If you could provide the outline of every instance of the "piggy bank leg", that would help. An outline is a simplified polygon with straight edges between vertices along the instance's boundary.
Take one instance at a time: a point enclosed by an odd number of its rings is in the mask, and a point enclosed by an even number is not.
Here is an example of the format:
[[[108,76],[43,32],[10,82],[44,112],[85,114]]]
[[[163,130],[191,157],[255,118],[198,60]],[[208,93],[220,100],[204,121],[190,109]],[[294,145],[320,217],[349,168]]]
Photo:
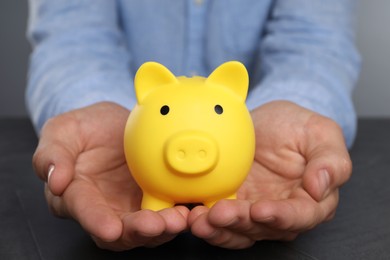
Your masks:
[[[173,201],[169,201],[163,200],[152,195],[148,193],[144,192],[142,200],[141,207],[143,209],[149,209],[154,211],[158,211],[165,208],[169,208],[174,206],[174,202]]]
[[[211,208],[214,204],[220,200],[220,199],[216,199],[218,200],[205,201],[203,204],[209,208]],[[237,197],[236,193],[232,194],[232,195],[222,198],[221,199],[228,199],[230,200],[237,199]]]

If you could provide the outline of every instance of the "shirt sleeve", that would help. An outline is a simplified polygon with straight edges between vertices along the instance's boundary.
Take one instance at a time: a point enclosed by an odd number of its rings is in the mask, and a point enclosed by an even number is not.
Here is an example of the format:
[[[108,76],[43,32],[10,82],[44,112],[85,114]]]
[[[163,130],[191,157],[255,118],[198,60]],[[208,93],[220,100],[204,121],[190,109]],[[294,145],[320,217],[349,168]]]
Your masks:
[[[132,85],[132,74],[129,70],[130,57],[120,28],[116,1],[96,0],[29,0],[30,9],[28,30],[27,34],[33,48],[30,60],[26,101],[34,125],[38,133],[46,120],[61,113],[102,101],[111,101],[130,109],[135,105],[136,101]]]
[[[250,109],[274,100],[289,100],[335,120],[342,128],[347,145],[351,146],[355,137],[356,127],[356,116],[351,95],[357,80],[360,67],[360,57],[354,43],[354,28],[356,8],[356,1],[350,0],[329,0],[325,1],[317,0],[291,0],[287,1],[275,1],[270,14],[262,39],[259,54],[261,63],[256,73],[257,80],[248,97],[247,104]]]

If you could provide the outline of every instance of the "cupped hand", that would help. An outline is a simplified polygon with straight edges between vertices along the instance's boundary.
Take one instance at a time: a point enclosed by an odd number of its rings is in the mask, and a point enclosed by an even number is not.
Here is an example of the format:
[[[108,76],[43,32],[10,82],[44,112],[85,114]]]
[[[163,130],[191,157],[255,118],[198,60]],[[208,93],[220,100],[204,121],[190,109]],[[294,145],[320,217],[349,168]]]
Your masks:
[[[103,102],[88,107],[62,114],[47,121],[42,130],[38,146],[33,157],[33,166],[38,176],[46,182],[45,193],[50,209],[57,216],[75,219],[92,237],[99,247],[119,251],[141,246],[156,246],[172,239],[179,233],[187,229],[187,217],[189,213],[187,208],[180,206],[155,212],[147,210],[140,210],[142,192],[133,179],[127,167],[123,150],[123,132],[129,113],[126,109],[113,103]]]
[[[349,179],[352,171],[352,165],[342,132],[338,125],[330,119],[287,101],[275,101],[257,108],[252,113],[256,137],[256,150],[253,165],[247,178],[239,190],[237,200],[223,200],[218,202],[210,209],[203,206],[199,206],[193,209],[188,218],[192,233],[212,244],[227,248],[244,248],[252,245],[259,240],[292,240],[300,233],[308,230],[325,221],[329,220],[334,216],[338,202],[338,188]]]

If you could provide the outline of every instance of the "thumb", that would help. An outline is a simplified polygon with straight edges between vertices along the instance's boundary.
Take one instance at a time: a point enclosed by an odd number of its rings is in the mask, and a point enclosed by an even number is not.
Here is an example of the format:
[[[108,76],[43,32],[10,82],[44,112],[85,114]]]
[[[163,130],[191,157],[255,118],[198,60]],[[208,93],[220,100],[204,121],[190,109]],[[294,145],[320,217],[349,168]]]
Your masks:
[[[55,122],[51,122],[43,128],[40,138],[38,146],[33,156],[33,160],[32,161],[34,170],[38,177],[47,183],[49,189],[54,195],[59,196],[63,193],[73,178],[75,170],[75,164],[78,154],[78,150],[73,138],[70,138],[71,135],[67,134],[63,135],[56,130]]]
[[[352,170],[352,164],[348,154],[346,151],[333,149],[326,152],[317,153],[314,157],[310,158],[305,171],[303,181],[303,186],[316,201],[321,201],[335,189],[336,189],[342,185],[350,178]]]
[[[306,144],[302,150],[305,156],[307,163],[303,178],[303,186],[308,193],[317,201],[321,201],[331,193],[342,185],[350,178],[352,171],[352,164],[344,139],[342,131],[338,124],[330,119],[322,117],[316,117],[311,119],[307,126]]]

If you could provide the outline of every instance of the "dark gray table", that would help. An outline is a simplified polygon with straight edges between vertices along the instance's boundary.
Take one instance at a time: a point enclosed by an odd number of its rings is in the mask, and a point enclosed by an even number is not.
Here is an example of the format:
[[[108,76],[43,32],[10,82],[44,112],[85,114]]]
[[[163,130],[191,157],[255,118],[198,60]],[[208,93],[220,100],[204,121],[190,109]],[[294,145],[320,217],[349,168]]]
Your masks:
[[[258,242],[250,249],[235,251],[215,248],[188,234],[181,235],[171,242],[154,249],[141,248],[126,252],[116,253],[98,249],[77,223],[70,220],[57,219],[49,214],[43,195],[42,183],[34,176],[31,165],[31,157],[37,143],[32,127],[27,119],[0,119],[0,259],[155,259],[308,259],[390,259],[390,120],[370,119],[359,120],[359,131],[356,143],[351,152],[354,165],[353,177],[341,190],[339,207],[335,219],[316,228],[302,235],[293,242]]]

